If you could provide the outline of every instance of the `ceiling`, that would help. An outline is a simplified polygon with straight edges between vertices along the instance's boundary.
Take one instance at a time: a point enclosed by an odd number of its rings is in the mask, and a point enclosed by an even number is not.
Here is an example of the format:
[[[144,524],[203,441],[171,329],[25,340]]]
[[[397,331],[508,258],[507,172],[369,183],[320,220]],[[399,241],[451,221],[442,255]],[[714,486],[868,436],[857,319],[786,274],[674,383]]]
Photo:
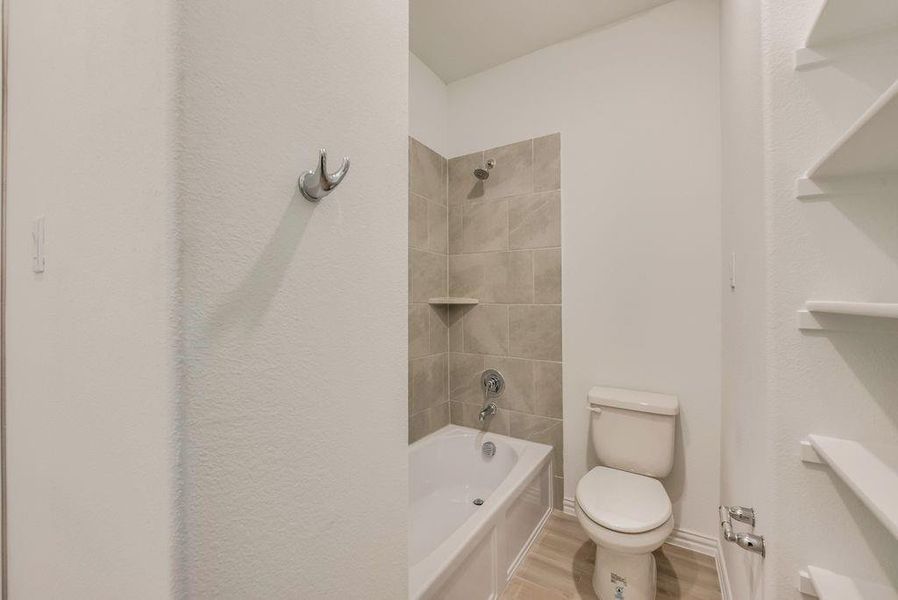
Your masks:
[[[449,83],[540,49],[665,3],[670,0],[410,0],[410,43],[412,52],[433,70],[444,82]]]

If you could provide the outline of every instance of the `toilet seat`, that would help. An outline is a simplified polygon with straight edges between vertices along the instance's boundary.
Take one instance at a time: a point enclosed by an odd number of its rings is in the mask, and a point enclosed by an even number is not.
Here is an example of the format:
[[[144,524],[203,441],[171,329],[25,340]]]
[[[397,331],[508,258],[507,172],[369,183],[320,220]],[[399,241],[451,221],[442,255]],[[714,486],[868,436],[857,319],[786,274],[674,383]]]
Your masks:
[[[674,519],[672,515],[669,519],[658,528],[642,533],[622,533],[603,527],[590,519],[577,501],[576,506],[576,515],[581,526],[590,538],[597,546],[628,555],[638,555],[649,554],[662,546],[673,531],[674,525]]]
[[[576,493],[577,504],[589,520],[606,529],[625,534],[639,534],[652,531],[666,524],[672,517],[672,508],[668,495],[659,481],[653,478],[607,467],[598,466],[594,468],[578,482]]]

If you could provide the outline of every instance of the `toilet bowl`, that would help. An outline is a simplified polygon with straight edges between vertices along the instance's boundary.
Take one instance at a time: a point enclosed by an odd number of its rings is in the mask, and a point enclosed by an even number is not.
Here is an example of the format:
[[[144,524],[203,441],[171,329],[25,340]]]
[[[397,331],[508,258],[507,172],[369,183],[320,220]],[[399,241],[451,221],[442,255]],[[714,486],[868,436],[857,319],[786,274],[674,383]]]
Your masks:
[[[592,581],[594,589],[601,600],[641,600],[654,598],[656,589],[655,565],[652,553],[663,545],[673,529],[674,523],[669,498],[658,481],[644,476],[597,466],[578,482],[576,501],[576,514],[581,526],[596,545],[596,565]]]
[[[576,493],[576,513],[581,526],[596,545],[595,569],[592,580],[594,590],[600,600],[654,600],[656,590],[656,566],[652,553],[664,544],[674,527],[671,502],[659,479],[669,474],[673,463],[675,423],[679,408],[676,396],[596,386],[590,390],[588,409],[592,412],[591,437],[600,465],[593,468],[578,483]]]

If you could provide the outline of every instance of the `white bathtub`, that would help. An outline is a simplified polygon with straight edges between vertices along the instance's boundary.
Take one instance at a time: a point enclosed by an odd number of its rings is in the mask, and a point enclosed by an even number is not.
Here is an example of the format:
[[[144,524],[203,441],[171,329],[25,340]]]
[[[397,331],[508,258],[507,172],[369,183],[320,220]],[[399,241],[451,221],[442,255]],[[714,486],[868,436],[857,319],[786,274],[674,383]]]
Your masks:
[[[412,600],[436,598],[443,600],[488,600],[498,597],[531,543],[551,513],[552,503],[552,467],[550,446],[457,426],[449,425],[409,446],[409,595]],[[480,448],[487,441],[494,442],[497,450],[493,457],[485,457]],[[476,497],[485,500],[481,506],[473,504]]]

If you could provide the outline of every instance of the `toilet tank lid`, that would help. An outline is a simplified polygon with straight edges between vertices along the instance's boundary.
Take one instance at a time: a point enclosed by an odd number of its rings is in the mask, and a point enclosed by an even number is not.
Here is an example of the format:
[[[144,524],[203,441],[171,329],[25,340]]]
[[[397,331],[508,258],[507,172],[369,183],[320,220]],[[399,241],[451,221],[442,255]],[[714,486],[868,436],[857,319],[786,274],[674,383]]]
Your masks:
[[[595,406],[601,406],[664,415],[677,415],[679,409],[677,396],[666,394],[602,386],[595,386],[589,390],[588,397],[589,404]]]

